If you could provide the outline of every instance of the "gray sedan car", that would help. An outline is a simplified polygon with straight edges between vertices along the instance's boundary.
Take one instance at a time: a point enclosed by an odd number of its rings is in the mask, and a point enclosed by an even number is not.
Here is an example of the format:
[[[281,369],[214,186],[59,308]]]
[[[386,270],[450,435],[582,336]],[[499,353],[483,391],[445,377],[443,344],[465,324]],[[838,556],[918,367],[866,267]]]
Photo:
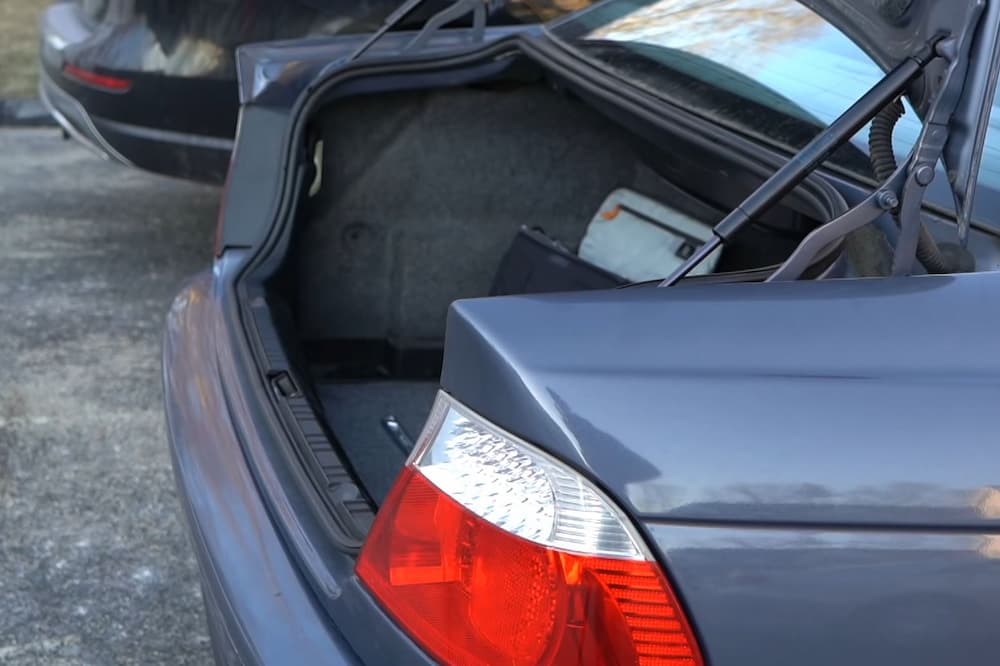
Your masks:
[[[242,116],[219,222],[214,267],[184,288],[169,313],[164,346],[165,403],[176,475],[199,562],[214,647],[221,664],[635,664],[644,666],[979,665],[1000,660],[1000,472],[991,417],[1000,401],[1000,217],[995,206],[997,148],[989,123],[1000,62],[1000,3],[995,0],[868,2],[769,0],[605,0],[587,8],[557,2],[545,27],[486,26],[482,2],[457,3],[416,32],[387,30],[416,4],[406,3],[378,34],[241,47],[238,56]],[[444,26],[469,11],[465,28]]]

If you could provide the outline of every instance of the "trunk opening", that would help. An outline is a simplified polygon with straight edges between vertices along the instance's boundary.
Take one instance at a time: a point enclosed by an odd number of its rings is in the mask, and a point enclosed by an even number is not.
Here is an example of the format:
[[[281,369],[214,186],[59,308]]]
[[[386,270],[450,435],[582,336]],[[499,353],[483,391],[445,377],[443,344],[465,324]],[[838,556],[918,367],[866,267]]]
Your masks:
[[[610,193],[623,188],[710,226],[763,180],[719,151],[710,155],[679,134],[666,143],[653,143],[629,128],[639,122],[625,115],[600,113],[579,98],[555,86],[539,73],[538,79],[494,82],[479,86],[369,95],[335,100],[313,116],[309,133],[322,141],[322,180],[312,196],[303,190],[281,267],[265,281],[269,301],[279,320],[279,334],[322,424],[348,459],[360,484],[378,506],[406,460],[408,442],[418,438],[439,382],[447,309],[454,300],[496,294],[499,283],[523,284],[525,293],[548,290],[538,265],[509,259],[520,229],[539,229],[566,252],[553,265],[572,264],[590,225]],[[811,183],[822,196],[794,194],[751,226],[718,258],[715,273],[756,270],[782,261],[812,228],[842,211],[840,195]],[[406,434],[401,437],[386,424],[394,419]],[[815,203],[825,196],[832,203],[827,210]]]

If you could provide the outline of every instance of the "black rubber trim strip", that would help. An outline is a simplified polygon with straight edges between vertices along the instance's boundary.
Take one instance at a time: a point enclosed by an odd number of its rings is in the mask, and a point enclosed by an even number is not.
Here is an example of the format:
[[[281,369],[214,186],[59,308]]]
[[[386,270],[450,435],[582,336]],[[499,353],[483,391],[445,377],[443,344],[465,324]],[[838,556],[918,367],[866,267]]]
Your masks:
[[[303,387],[302,380],[297,378],[283,351],[279,334],[264,297],[259,295],[252,299],[251,313],[263,353],[269,363],[268,386],[285,430],[294,445],[293,449],[300,465],[306,472],[312,485],[317,488],[325,510],[334,516],[342,533],[337,541],[350,552],[359,550],[374,518],[372,503],[363,493],[361,486],[331,434],[327,430],[301,387],[291,395],[281,395],[272,380],[281,374],[291,378],[294,386]]]

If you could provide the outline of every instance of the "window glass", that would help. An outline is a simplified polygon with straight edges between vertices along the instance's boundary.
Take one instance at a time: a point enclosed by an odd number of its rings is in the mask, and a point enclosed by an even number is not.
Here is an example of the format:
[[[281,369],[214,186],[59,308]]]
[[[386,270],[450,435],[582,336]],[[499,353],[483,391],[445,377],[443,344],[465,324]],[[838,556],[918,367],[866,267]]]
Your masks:
[[[610,0],[555,24],[553,33],[618,74],[653,93],[738,130],[794,151],[802,147],[885,75],[882,71],[847,35],[795,0]],[[871,178],[867,146],[867,130],[834,156],[833,162],[866,178]],[[920,126],[912,111],[898,125],[899,146],[911,145]]]

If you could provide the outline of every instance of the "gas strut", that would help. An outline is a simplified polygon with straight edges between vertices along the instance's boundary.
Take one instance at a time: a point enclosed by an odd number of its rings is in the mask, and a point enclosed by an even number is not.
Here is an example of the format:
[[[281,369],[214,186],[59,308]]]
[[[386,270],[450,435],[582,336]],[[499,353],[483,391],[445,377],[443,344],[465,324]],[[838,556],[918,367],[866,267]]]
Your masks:
[[[830,157],[835,150],[849,140],[883,108],[894,101],[937,55],[935,47],[938,39],[927,45],[921,52],[902,61],[849,108],[827,128],[819,134],[752,193],[736,208],[713,228],[714,236],[702,246],[667,278],[660,283],[661,287],[672,286],[676,284],[749,222],[767,210],[795,188],[817,167]]]

